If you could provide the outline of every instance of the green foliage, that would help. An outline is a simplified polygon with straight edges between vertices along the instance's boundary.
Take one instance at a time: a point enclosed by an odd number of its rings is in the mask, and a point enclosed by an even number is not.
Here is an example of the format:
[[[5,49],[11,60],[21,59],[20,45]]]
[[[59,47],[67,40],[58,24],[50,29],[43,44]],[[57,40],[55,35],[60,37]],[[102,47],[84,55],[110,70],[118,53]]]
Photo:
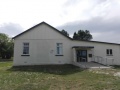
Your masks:
[[[10,59],[13,54],[13,43],[12,39],[8,37],[8,35],[1,33],[0,34],[0,48],[1,46],[0,51],[0,56],[4,59]]]
[[[78,39],[78,36],[76,32],[74,32],[73,39]]]
[[[61,31],[64,35],[69,36],[68,32],[64,30]]]
[[[83,31],[85,30],[79,30],[76,34],[76,31],[73,36],[73,39],[78,40],[91,40],[92,38],[92,36],[88,30]]]

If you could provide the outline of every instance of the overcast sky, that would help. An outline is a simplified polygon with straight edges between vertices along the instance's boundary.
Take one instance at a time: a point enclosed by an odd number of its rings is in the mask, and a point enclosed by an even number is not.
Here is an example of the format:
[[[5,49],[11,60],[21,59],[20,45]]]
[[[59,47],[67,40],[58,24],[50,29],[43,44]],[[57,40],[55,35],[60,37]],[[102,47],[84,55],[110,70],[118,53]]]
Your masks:
[[[5,33],[12,37],[33,26],[43,21],[44,21],[60,30],[65,29],[63,30],[67,30],[71,37],[72,35],[75,31],[81,30],[79,29],[85,30],[89,30],[93,36],[93,40],[99,41],[112,42],[116,43],[120,43],[120,0],[0,0],[0,31],[1,33]]]

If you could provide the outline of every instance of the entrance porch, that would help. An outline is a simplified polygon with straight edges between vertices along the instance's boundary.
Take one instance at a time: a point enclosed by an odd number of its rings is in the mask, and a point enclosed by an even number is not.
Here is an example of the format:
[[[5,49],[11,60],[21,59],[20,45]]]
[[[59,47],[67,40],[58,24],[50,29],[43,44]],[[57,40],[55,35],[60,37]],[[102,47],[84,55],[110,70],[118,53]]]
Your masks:
[[[73,62],[80,62],[78,63],[84,62],[88,62],[93,61],[94,50],[94,46],[74,46],[72,47],[73,53]]]
[[[95,61],[94,50],[94,46],[74,46],[73,48],[72,46],[73,54],[73,65],[83,68],[112,68],[109,66],[101,64],[98,62],[92,62]],[[97,57],[98,61],[99,61],[99,60]]]

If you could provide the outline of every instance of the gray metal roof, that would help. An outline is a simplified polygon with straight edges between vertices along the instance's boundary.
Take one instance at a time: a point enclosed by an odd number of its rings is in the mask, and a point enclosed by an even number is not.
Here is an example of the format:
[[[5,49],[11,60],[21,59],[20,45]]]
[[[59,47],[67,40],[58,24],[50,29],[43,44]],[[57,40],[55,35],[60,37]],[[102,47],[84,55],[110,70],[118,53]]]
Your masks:
[[[71,48],[94,48],[94,46],[74,46]]]

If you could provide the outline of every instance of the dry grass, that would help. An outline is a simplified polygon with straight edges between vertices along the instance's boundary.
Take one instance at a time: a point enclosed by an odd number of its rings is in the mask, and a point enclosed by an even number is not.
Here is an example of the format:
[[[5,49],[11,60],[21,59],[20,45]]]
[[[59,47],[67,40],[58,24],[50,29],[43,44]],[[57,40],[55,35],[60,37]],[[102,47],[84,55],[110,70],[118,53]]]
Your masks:
[[[120,90],[120,77],[114,77],[113,75],[109,74],[99,74],[91,72],[88,70],[83,70],[77,67],[70,65],[49,66],[36,66],[20,67],[16,67],[12,68],[12,62],[0,62],[0,90]]]

